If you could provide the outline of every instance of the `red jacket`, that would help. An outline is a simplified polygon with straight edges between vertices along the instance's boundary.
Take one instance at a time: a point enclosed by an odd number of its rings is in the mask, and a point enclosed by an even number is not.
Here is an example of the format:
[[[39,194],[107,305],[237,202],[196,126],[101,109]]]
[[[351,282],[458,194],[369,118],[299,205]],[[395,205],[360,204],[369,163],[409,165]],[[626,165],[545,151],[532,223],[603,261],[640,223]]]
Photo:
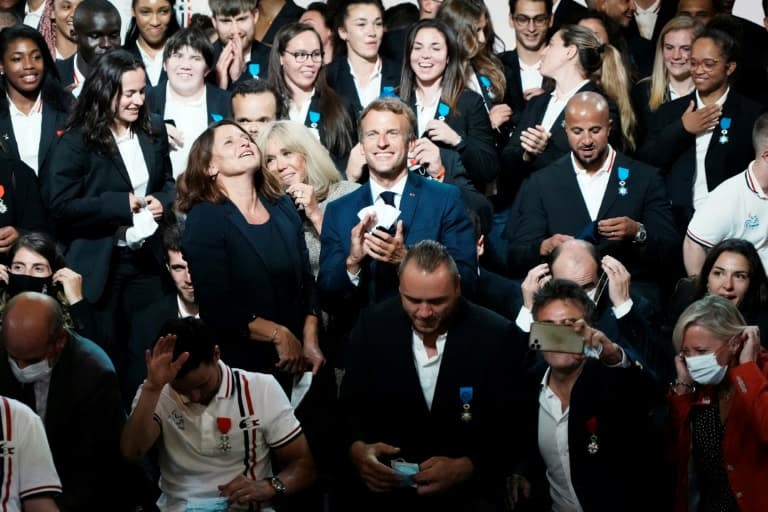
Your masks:
[[[768,512],[768,352],[761,350],[757,361],[739,365],[729,369],[726,377],[731,379],[735,391],[730,411],[726,420],[723,444],[723,458],[731,489],[742,512]],[[695,393],[683,395],[670,395],[673,432],[677,436],[674,451],[677,472],[675,512],[688,512],[688,466],[690,455],[691,438],[689,417],[691,408],[709,404],[715,398],[712,387],[705,387]]]

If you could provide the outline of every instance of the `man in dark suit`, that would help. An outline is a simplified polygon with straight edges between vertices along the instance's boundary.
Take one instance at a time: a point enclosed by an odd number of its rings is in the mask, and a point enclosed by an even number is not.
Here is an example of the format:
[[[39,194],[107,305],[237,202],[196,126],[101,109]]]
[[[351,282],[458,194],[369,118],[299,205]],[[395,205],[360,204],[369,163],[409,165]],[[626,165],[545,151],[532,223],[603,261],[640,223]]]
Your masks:
[[[669,265],[679,257],[680,238],[675,231],[663,183],[653,168],[628,158],[610,147],[608,140],[611,124],[606,100],[597,93],[579,93],[566,105],[565,128],[572,151],[546,168],[534,174],[521,192],[519,223],[509,226],[509,269],[519,274],[536,265],[564,241],[574,238],[585,239],[596,244],[601,255],[608,254],[623,262],[637,281],[655,281],[659,274],[658,265]]]
[[[551,280],[536,294],[533,307],[534,319],[540,322],[569,326],[590,348],[600,350],[600,355],[590,359],[582,353],[542,352],[543,359],[529,369],[525,383],[520,389],[519,423],[524,431],[518,441],[527,451],[523,473],[530,482],[532,510],[573,510],[596,511],[622,510],[635,511],[656,509],[648,506],[659,496],[658,487],[650,485],[663,466],[655,456],[662,451],[650,441],[651,427],[648,420],[649,401],[647,381],[641,367],[631,362],[619,347],[603,333],[593,328],[594,305],[579,284],[563,280]],[[645,492],[653,487],[654,493]]]
[[[677,229],[682,239],[695,208],[703,203],[709,192],[727,179],[745,169],[753,157],[751,130],[764,107],[747,99],[729,87],[729,79],[736,69],[735,43],[732,37],[720,30],[706,29],[693,43],[691,56],[692,72],[696,90],[689,95],[662,105],[653,117],[645,142],[637,154],[638,158],[660,168],[664,174]]]
[[[42,417],[55,463],[65,492],[56,499],[61,510],[102,511],[106,504],[118,510],[127,509],[124,468],[119,450],[120,433],[125,420],[115,371],[107,355],[94,343],[71,332],[64,327],[61,308],[52,297],[33,292],[25,292],[13,298],[5,308],[2,323],[3,348],[0,352],[0,394],[25,402]]]
[[[75,10],[73,25],[77,42],[77,52],[69,58],[56,61],[58,73],[62,84],[73,89],[73,95],[78,96],[83,82],[91,67],[98,57],[120,46],[120,39],[121,19],[118,11],[108,0],[83,0]]]
[[[461,273],[465,291],[472,290],[476,274],[476,260],[471,225],[458,188],[427,179],[407,170],[408,151],[414,149],[416,126],[415,116],[408,106],[396,99],[387,98],[373,101],[363,112],[360,122],[360,137],[371,180],[355,191],[329,204],[325,213],[321,237],[320,269],[317,281],[324,307],[333,312],[349,311],[350,304],[360,306],[377,302],[396,293],[397,285],[396,268],[406,253],[406,247],[425,239],[434,239],[444,244],[456,261]],[[378,218],[367,209],[360,219],[357,214],[367,207],[382,209],[386,204],[399,210],[399,220],[392,226],[376,227]]]
[[[484,497],[481,491],[482,483],[491,483],[495,464],[492,444],[500,440],[491,434],[504,412],[497,408],[508,388],[503,382],[516,376],[523,350],[510,343],[511,323],[499,316],[462,299],[458,269],[446,248],[434,241],[425,240],[412,247],[400,266],[400,298],[394,297],[365,311],[353,331],[341,393],[343,433],[355,476],[363,481],[345,487],[344,497],[351,510],[465,511]]]

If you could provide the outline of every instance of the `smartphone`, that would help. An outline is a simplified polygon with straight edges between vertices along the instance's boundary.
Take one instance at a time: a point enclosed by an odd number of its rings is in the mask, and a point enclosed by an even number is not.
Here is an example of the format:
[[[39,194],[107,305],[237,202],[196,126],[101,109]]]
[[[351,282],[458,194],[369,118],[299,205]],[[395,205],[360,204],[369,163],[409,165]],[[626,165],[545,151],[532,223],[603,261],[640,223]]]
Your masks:
[[[538,351],[559,352],[578,354],[584,354],[584,341],[581,335],[575,332],[571,326],[542,322],[532,322],[529,340],[529,349]]]

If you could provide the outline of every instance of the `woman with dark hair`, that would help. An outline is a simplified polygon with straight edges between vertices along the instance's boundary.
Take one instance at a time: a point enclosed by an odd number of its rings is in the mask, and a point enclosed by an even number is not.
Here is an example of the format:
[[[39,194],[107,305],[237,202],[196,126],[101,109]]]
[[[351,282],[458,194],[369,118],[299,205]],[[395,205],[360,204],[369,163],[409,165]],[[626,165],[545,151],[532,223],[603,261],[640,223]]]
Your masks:
[[[229,93],[204,80],[206,76],[211,70],[213,65],[213,46],[203,32],[197,29],[186,28],[177,32],[167,40],[163,54],[163,64],[168,77],[148,92],[147,99],[151,112],[164,120],[168,131],[174,177],[178,177],[186,168],[190,148],[195,139],[213,122],[231,117],[231,102]]]
[[[0,95],[0,142],[5,153],[11,157],[20,159],[38,174],[58,140],[57,133],[65,127],[67,113],[74,98],[62,88],[55,64],[43,38],[38,31],[24,25],[17,25],[0,31],[1,84],[4,90]]]
[[[175,0],[132,0],[132,17],[126,34],[124,48],[141,58],[144,64],[148,81],[153,88],[165,79],[164,60],[164,49],[166,42],[180,27],[174,11]]]
[[[146,77],[141,59],[124,50],[114,50],[100,58],[87,77],[67,129],[54,153],[49,170],[43,180],[43,190],[59,240],[68,246],[66,257],[73,270],[84,276],[84,297],[95,305],[112,350],[123,351],[126,334],[133,315],[142,305],[152,303],[162,292],[163,252],[155,232],[164,210],[170,207],[174,197],[174,184],[168,152],[167,134],[163,126],[152,126],[145,100]]]
[[[469,177],[477,190],[485,190],[485,185],[494,179],[498,171],[498,160],[494,145],[494,139],[488,115],[481,96],[467,88],[455,31],[440,20],[422,20],[413,26],[408,34],[400,88],[400,97],[413,108],[417,118],[419,137],[426,137],[441,148],[456,150],[460,156]]]
[[[9,266],[0,265],[0,279],[6,286],[0,294],[0,311],[4,308],[5,303],[19,293],[31,291],[47,294],[55,298],[63,308],[66,324],[79,334],[99,344],[102,342],[95,318],[92,305],[84,299],[82,291],[82,276],[68,267],[53,238],[46,234],[38,232],[30,232],[20,236],[9,252]]]
[[[508,144],[502,154],[502,167],[506,172],[500,176],[499,187],[505,203],[511,203],[523,180],[532,172],[547,166],[571,151],[563,124],[566,103],[579,92],[602,92],[596,81],[596,74],[602,69],[604,48],[593,31],[578,25],[565,25],[553,35],[543,52],[540,69],[541,75],[555,80],[555,88],[552,94],[542,94],[531,99],[526,106]],[[608,97],[611,124],[616,127],[621,126],[618,109]],[[621,130],[611,130],[610,143],[615,147],[621,147]]]
[[[301,16],[298,21],[305,24],[311,25],[320,36],[322,42],[324,55],[323,60],[324,64],[329,64],[333,59],[337,57],[337,47],[336,40],[333,33],[331,20],[329,20],[328,5],[324,2],[318,2],[316,1],[309,4]]]
[[[709,250],[699,275],[680,279],[670,302],[670,316],[667,321],[667,329],[670,331],[681,311],[691,303],[707,295],[718,295],[727,299],[735,305],[750,325],[758,325],[761,329],[761,338],[763,346],[768,346],[768,276],[757,251],[751,242],[740,239],[727,239],[717,244]]]
[[[269,71],[269,79],[285,101],[288,111],[281,114],[292,121],[304,124],[314,131],[320,141],[330,152],[338,169],[345,169],[349,152],[355,142],[356,135],[352,121],[351,108],[328,86],[323,65],[324,52],[320,36],[310,25],[299,23],[290,23],[277,32],[270,56]]]
[[[246,370],[274,373],[286,391],[290,392],[294,374],[304,372],[309,366],[315,374],[325,362],[318,341],[318,313],[313,275],[310,268],[302,222],[290,197],[283,193],[281,185],[273,174],[262,170],[260,153],[248,134],[234,122],[225,120],[210,126],[192,145],[187,171],[181,175],[177,208],[187,215],[182,250],[192,278],[201,318],[219,333],[222,358],[236,362]]]

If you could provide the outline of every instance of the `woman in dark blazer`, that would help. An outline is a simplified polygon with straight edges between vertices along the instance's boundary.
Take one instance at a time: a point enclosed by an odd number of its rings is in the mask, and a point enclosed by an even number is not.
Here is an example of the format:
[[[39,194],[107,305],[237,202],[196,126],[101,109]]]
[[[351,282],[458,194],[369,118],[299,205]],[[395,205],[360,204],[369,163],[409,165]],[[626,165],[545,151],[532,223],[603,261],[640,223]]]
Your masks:
[[[161,293],[163,252],[155,232],[163,211],[172,205],[175,190],[168,153],[167,135],[162,125],[152,127],[145,99],[146,78],[142,62],[126,50],[115,50],[102,57],[87,78],[66,132],[57,146],[42,184],[44,200],[50,208],[54,227],[60,241],[67,245],[66,258],[72,269],[83,276],[85,298],[94,303],[105,328],[113,356],[120,356],[133,313],[155,300]]]
[[[44,40],[39,32],[25,25],[17,25],[0,31],[0,57],[2,64],[0,68],[2,72],[0,99],[0,145],[4,153],[9,157],[22,159],[37,175],[58,139],[58,133],[64,128],[68,111],[74,99],[61,85],[56,67]],[[33,128],[25,122],[24,126],[36,132],[16,133],[14,126],[22,117],[33,117],[39,112],[43,114]],[[38,140],[37,148],[25,146],[25,141],[33,141]]]
[[[417,118],[420,136],[425,136],[440,147],[457,151],[460,155],[468,176],[477,190],[485,191],[485,185],[495,178],[499,169],[494,138],[488,114],[482,97],[467,88],[461,66],[457,38],[454,30],[441,21],[423,20],[413,26],[408,35],[400,91],[401,98],[413,108]]]
[[[272,174],[261,170],[260,153],[246,132],[232,121],[223,121],[209,127],[195,142],[191,150],[188,169],[180,178],[178,209],[187,214],[182,251],[189,266],[202,319],[220,333],[219,343],[223,358],[247,370],[274,373],[286,391],[290,390],[292,374],[303,372],[309,365],[315,373],[325,361],[318,344],[318,318],[313,275],[310,269],[302,222],[290,198],[282,192],[281,185]]]

